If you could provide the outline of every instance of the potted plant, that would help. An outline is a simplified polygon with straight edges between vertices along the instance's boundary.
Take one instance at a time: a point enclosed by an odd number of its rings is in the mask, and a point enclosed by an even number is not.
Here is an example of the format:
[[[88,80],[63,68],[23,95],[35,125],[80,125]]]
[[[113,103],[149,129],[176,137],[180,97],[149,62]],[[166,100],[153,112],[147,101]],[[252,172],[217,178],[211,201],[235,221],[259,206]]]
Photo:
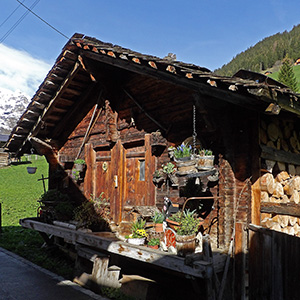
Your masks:
[[[160,239],[158,238],[151,238],[148,243],[147,246],[153,249],[158,249],[160,244]]]
[[[175,160],[180,161],[184,161],[189,160],[191,159],[192,151],[192,147],[189,145],[184,144],[186,143],[182,143],[182,144],[173,150],[173,153]]]
[[[186,175],[192,173],[196,173],[197,171],[196,166],[196,162],[192,157],[192,149],[191,145],[187,145],[183,143],[175,149],[173,153],[174,155],[174,159],[176,163],[178,170],[178,174],[181,175]]]
[[[182,211],[178,211],[167,218],[166,221],[169,227],[176,231],[177,231],[177,230],[181,223],[182,215]]]
[[[173,187],[174,186],[178,186],[178,178],[176,176],[175,171],[176,173],[176,168],[174,164],[170,162],[168,162],[165,166],[163,163],[162,168],[162,172],[166,175],[167,179],[169,179]]]
[[[176,240],[176,244],[177,254],[180,256],[186,256],[186,255],[194,252],[196,244],[195,240],[196,238],[196,234],[199,228],[200,224],[200,220],[195,210],[191,212],[189,209],[183,211],[182,216],[180,223],[180,226],[178,226],[175,238]]]
[[[165,219],[165,217],[163,213],[159,212],[155,212],[155,213],[152,217],[152,221],[154,222],[155,226],[155,231],[158,232],[163,232],[163,222]]]
[[[85,164],[86,164],[84,159],[76,159],[74,162],[74,166],[77,171],[82,172],[84,170]]]
[[[199,152],[197,166],[198,169],[205,170],[212,169],[214,166],[214,156],[211,150],[205,149],[201,149]]]
[[[131,244],[138,245],[143,245],[147,236],[147,234],[145,230],[146,220],[140,219],[132,223],[131,228],[131,233],[127,238],[127,242]]]
[[[161,169],[159,170],[155,170],[155,172],[153,174],[153,183],[158,184],[164,182],[165,178],[165,175]]]

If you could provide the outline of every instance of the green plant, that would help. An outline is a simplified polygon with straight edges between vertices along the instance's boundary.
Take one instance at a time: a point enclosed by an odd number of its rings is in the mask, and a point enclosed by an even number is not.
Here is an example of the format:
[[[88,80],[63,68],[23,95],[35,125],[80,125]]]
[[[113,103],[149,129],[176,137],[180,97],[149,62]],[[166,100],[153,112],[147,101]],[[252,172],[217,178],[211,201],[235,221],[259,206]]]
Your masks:
[[[177,147],[174,151],[174,157],[178,159],[179,158],[190,157],[192,153],[192,149],[191,145],[187,145],[184,143],[181,144],[181,145]]]
[[[148,243],[149,246],[153,246],[160,245],[160,239],[158,238],[151,238]]]
[[[131,235],[128,237],[133,238],[140,238],[148,236],[145,230],[146,220],[140,219],[138,219],[138,220],[132,223],[131,228]]]
[[[62,219],[69,220],[73,218],[74,209],[73,205],[69,202],[59,202],[55,207],[55,211],[57,214],[58,219]]]
[[[84,159],[76,159],[74,162],[74,164],[80,164],[85,165],[86,164]]]
[[[173,163],[169,162],[165,165],[162,165],[162,172],[168,175],[174,173],[175,171],[175,167]]]
[[[79,222],[80,225],[83,226],[90,228],[91,227],[95,227],[100,226],[100,224],[104,221],[108,222],[109,214],[109,209],[106,205],[106,199],[103,197],[104,193],[102,192],[98,198],[97,196],[94,200],[92,195],[89,200],[84,201],[81,205],[75,208],[74,213],[74,219]]]
[[[63,193],[56,189],[51,189],[42,194],[39,200],[41,201],[39,202],[65,202],[69,201],[69,197],[67,194],[63,194]]]
[[[163,213],[159,212],[155,212],[154,216],[152,216],[152,220],[155,224],[159,224],[163,223],[163,222],[165,219],[165,215]]]
[[[182,215],[182,211],[179,211],[175,213],[168,217],[169,220],[174,221],[178,223],[182,222],[181,221]]]
[[[199,151],[199,155],[202,156],[209,156],[213,155],[213,154],[212,150],[204,149],[200,149]]]
[[[157,178],[155,179],[161,178],[163,174],[162,174],[161,170],[155,170],[155,172],[153,174],[153,178]]]
[[[182,236],[183,235],[190,235],[195,234],[198,230],[200,223],[197,213],[195,211],[191,211],[188,209],[183,212],[181,220],[180,225],[177,230],[177,234]]]

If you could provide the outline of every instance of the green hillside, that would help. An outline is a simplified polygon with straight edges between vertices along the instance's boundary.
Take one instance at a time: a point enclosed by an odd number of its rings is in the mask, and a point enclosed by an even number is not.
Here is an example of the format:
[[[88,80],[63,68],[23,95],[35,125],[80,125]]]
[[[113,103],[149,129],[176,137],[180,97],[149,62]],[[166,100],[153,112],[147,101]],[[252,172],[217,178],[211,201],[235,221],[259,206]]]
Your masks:
[[[296,78],[297,80],[298,93],[300,90],[300,65],[296,65],[298,66],[293,66],[293,70]],[[268,75],[268,76],[276,80],[278,80],[278,75],[279,71],[275,71]]]
[[[218,69],[213,72],[220,75],[231,76],[235,74],[238,70],[243,69],[249,70],[257,72],[264,72],[278,65],[283,59],[287,55],[294,61],[300,57],[300,25],[296,25],[292,30],[288,32],[278,33],[262,40],[252,47],[251,47],[237,55],[227,64],[223,65],[222,68]]]

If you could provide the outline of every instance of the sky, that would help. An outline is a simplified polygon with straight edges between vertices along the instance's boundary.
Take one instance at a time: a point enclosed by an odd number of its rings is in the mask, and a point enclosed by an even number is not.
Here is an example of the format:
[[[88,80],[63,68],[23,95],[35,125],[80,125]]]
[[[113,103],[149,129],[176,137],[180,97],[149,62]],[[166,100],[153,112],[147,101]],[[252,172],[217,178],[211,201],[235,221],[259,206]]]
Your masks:
[[[300,23],[300,15],[298,10],[299,2],[295,0],[255,0],[251,1],[233,0],[217,0],[213,1],[203,0],[154,0],[150,1],[138,0],[116,0],[112,1],[104,0],[18,0],[34,11],[35,15],[29,12],[16,0],[0,0],[0,89],[6,89],[10,91],[21,90],[31,98],[51,68],[62,49],[72,35],[77,32],[139,52],[164,58],[170,52],[176,54],[177,60],[205,67],[212,71],[231,61],[236,55],[254,45],[263,39],[279,32],[288,31]],[[47,25],[41,19],[52,26]]]

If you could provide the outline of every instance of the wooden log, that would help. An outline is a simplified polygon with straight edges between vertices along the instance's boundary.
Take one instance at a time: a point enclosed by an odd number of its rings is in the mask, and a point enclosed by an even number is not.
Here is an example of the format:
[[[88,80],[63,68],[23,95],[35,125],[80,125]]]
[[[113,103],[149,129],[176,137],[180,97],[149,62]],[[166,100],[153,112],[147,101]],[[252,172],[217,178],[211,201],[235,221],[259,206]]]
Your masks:
[[[289,147],[288,144],[285,139],[281,139],[281,145],[283,150],[287,152],[289,151]]]
[[[261,201],[264,202],[269,202],[270,200],[269,201],[269,196],[268,192],[264,191],[262,191],[261,194]]]
[[[261,221],[261,226],[263,226],[270,229],[271,228],[277,223],[273,222],[272,218],[265,218],[265,219]]]
[[[290,202],[294,202],[294,203],[298,204],[300,200],[299,193],[297,190],[294,190],[293,193],[290,198]]]
[[[281,171],[286,171],[286,167],[285,163],[281,162],[277,162],[278,169]]]
[[[293,225],[295,234],[296,236],[299,232],[300,234],[300,227],[298,223],[297,222],[294,226]]]
[[[275,187],[273,192],[273,196],[275,196],[279,198],[283,196],[284,194],[284,190],[282,184],[278,182],[275,182]]]
[[[270,123],[267,128],[267,134],[270,140],[274,142],[277,140],[279,135],[278,130],[278,126],[274,123]]]
[[[284,127],[283,132],[283,136],[285,139],[289,139],[291,136],[291,132],[292,134],[291,128],[286,124]]]
[[[283,195],[281,198],[281,202],[280,200],[281,203],[286,203],[290,202],[290,200],[288,196],[287,195]]]
[[[261,128],[260,129],[259,135],[260,139],[260,142],[265,145],[267,144],[268,140],[267,134],[265,130]]]
[[[297,217],[289,216],[289,223],[291,226],[295,226],[293,225],[297,224]]]
[[[294,228],[290,226],[288,226],[282,229],[283,234],[284,233],[294,236],[295,234]]]
[[[276,223],[269,229],[280,232],[282,231],[281,226],[277,223]]]
[[[280,202],[280,197],[273,195],[269,198],[269,202],[274,203],[280,203],[281,201]]]
[[[285,215],[278,215],[278,224],[283,228],[287,227],[289,222],[289,216]]]
[[[281,184],[285,183],[289,178],[290,180],[290,178],[289,174],[285,171],[281,171],[280,174],[279,172],[275,178],[275,180]]]
[[[294,165],[292,164],[288,164],[288,171],[290,175],[294,176],[296,174],[296,170]]]
[[[261,178],[261,189],[262,191],[266,191],[270,194],[273,194],[275,187],[275,181],[273,175],[269,173],[265,173]]]
[[[288,181],[287,184],[285,184],[283,188],[284,190],[285,194],[291,196],[293,193],[295,189],[293,184],[292,179]]]

